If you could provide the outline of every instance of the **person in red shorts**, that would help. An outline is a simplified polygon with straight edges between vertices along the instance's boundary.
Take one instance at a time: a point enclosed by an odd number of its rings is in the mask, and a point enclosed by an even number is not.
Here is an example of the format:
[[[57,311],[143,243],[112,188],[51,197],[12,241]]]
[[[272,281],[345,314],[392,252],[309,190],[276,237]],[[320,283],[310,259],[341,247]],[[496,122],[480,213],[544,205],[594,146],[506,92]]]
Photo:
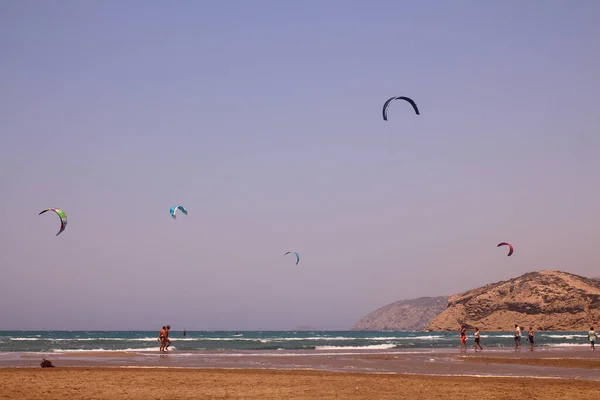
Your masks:
[[[466,338],[467,340],[466,333],[466,329],[464,325],[461,325],[460,334],[460,349],[461,351],[464,345],[465,352],[467,348]]]

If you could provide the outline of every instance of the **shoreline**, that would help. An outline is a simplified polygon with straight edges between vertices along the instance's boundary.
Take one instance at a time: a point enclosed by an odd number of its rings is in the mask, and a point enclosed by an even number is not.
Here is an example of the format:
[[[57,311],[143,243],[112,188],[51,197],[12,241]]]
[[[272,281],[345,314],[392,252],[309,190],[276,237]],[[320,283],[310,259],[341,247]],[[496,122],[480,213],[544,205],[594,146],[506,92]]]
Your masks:
[[[600,381],[600,351],[593,352],[579,348],[538,348],[533,351],[508,349],[494,349],[479,351],[461,352],[457,349],[427,349],[404,351],[390,350],[339,352],[326,351],[296,352],[200,352],[194,353],[173,351],[168,353],[150,352],[139,353],[120,351],[96,351],[92,352],[76,351],[56,353],[0,353],[0,370],[39,368],[42,357],[50,360],[56,366],[53,370],[73,368],[97,368],[183,370],[258,370],[281,371],[312,371],[346,373],[364,373],[375,374],[480,377],[535,378],[593,380]]]

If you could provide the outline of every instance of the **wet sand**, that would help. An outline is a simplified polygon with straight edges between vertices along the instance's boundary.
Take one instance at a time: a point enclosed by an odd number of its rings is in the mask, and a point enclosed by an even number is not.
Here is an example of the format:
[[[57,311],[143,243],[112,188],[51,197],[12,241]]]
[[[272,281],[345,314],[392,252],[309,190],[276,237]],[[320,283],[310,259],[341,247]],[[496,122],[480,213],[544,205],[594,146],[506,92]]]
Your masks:
[[[0,399],[145,399],[256,399],[389,399],[408,398],[431,399],[509,399],[513,398],[598,399],[598,382],[582,380],[521,378],[492,378],[417,376],[392,374],[341,373],[321,371],[292,371],[249,369],[237,370],[174,368],[112,368],[63,367],[50,369],[32,368],[0,368]]]
[[[533,351],[516,351],[508,349],[492,349],[479,352],[470,351],[466,353],[451,349],[390,350],[378,351],[299,351],[283,352],[279,351],[239,352],[216,351],[191,353],[174,351],[169,353],[120,351],[102,352],[84,352],[78,351],[59,353],[0,353],[0,367],[29,367],[40,368],[41,357],[49,359],[57,368],[74,367],[135,367],[158,368],[244,369],[295,370],[366,373],[389,373],[409,375],[489,377],[563,378],[600,381],[600,351],[594,352],[580,348],[546,348]]]
[[[469,362],[484,363],[488,364],[492,363],[501,364],[514,364],[536,366],[542,367],[545,366],[554,367],[575,368],[600,369],[600,358],[596,359],[561,358],[529,358],[525,359],[521,358],[491,357],[467,356],[459,358],[463,361]]]

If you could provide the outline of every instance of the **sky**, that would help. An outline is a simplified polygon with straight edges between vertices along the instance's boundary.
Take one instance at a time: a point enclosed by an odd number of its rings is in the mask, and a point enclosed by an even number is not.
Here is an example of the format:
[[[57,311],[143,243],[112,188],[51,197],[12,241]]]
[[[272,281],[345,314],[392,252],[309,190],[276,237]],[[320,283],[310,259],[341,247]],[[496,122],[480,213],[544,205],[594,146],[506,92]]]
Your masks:
[[[597,241],[600,236],[600,149],[598,99],[600,92],[600,1],[421,1],[267,0],[191,1],[65,1],[4,0],[0,6],[0,206],[4,211],[0,240],[0,329],[106,330],[155,329],[167,323],[175,329],[210,330],[348,329],[367,313],[394,301],[423,296],[448,295],[542,269],[560,270],[586,276],[600,276]],[[387,122],[382,120],[382,104],[392,96],[411,96],[419,106],[420,116],[403,100],[391,103]],[[64,209],[69,224],[60,237],[58,216],[38,213],[49,206]],[[167,211],[172,204],[183,204],[190,212],[173,220]],[[503,240],[515,245],[513,257],[495,246]],[[300,265],[284,252],[299,252]]]

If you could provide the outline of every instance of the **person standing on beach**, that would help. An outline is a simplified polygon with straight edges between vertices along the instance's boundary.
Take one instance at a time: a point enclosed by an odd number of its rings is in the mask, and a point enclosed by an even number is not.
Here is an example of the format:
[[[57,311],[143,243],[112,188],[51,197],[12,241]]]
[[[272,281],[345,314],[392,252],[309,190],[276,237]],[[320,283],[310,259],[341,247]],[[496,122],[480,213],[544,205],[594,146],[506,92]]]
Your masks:
[[[529,329],[528,336],[528,340],[530,344],[530,350],[534,350],[533,349],[535,346],[534,336],[535,336],[533,327],[530,327]]]
[[[477,350],[478,346],[481,351],[482,349],[482,348],[480,344],[480,331],[478,327],[475,328],[474,339],[474,343],[475,341],[474,348],[476,352]]]
[[[171,342],[168,335],[169,335],[170,325],[167,325],[165,330],[164,341],[165,345],[164,350],[165,352],[168,351],[168,348],[171,344]]]
[[[160,342],[160,346],[159,351],[162,352],[163,352],[165,344],[165,338],[166,326],[162,326],[161,330],[160,330],[158,339]]]
[[[597,339],[597,335],[595,331],[593,326],[591,326],[589,331],[588,334],[588,339],[590,342],[592,351],[595,351],[595,342]]]
[[[521,347],[521,330],[517,324],[515,324],[515,334],[514,338],[515,344],[515,348],[517,349]]]
[[[464,345],[465,352],[467,350],[466,335],[466,329],[464,325],[461,325],[460,334],[460,349],[461,351]]]

